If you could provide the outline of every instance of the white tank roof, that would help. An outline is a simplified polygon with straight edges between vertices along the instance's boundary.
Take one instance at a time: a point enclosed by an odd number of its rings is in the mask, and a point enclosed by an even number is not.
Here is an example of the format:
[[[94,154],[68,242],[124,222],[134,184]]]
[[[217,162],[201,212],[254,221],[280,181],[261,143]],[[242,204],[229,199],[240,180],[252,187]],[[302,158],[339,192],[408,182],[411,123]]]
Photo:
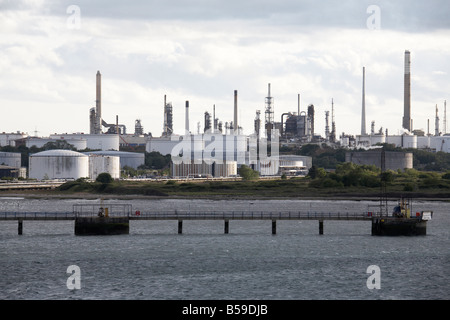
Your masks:
[[[60,157],[62,156],[67,157],[88,157],[85,154],[69,150],[63,150],[57,149],[55,150],[50,150],[44,151],[34,154],[30,155],[33,157]]]
[[[109,156],[136,157],[143,157],[145,156],[144,153],[132,152],[120,151],[108,150],[106,151],[97,151],[87,152],[84,154],[93,155],[102,155]]]

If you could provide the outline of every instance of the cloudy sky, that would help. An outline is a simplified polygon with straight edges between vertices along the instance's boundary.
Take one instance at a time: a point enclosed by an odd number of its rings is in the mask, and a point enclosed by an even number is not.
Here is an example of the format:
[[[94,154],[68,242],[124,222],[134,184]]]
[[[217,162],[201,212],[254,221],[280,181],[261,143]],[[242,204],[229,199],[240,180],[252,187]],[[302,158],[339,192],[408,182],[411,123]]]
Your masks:
[[[163,100],[165,94],[174,107],[174,128],[176,133],[184,133],[184,106],[187,99],[190,103],[190,128],[195,132],[199,121],[203,129],[204,111],[210,111],[216,106],[216,117],[225,123],[233,120],[233,93],[238,89],[239,121],[247,135],[252,133],[256,109],[264,113],[264,103],[269,82],[274,100],[275,120],[280,121],[282,112],[297,112],[297,95],[301,94],[301,110],[305,111],[309,104],[315,104],[315,133],[325,135],[325,111],[331,111],[331,99],[334,103],[337,133],[359,134],[361,117],[362,67],[366,67],[366,126],[370,131],[370,122],[375,121],[376,130],[388,128],[390,134],[398,134],[402,128],[404,51],[411,50],[413,128],[427,130],[427,119],[430,119],[430,131],[434,133],[435,106],[438,105],[442,132],[444,100],[450,100],[450,7],[447,0],[409,1],[384,1],[240,0],[133,1],[105,0],[92,1],[16,0],[0,0],[0,132],[23,132],[45,136],[54,133],[89,132],[89,109],[95,105],[95,76],[98,69],[102,74],[102,101],[103,119],[113,124],[118,114],[120,123],[126,125],[128,133],[133,133],[135,120],[140,119],[145,131],[159,137],[163,129]]]

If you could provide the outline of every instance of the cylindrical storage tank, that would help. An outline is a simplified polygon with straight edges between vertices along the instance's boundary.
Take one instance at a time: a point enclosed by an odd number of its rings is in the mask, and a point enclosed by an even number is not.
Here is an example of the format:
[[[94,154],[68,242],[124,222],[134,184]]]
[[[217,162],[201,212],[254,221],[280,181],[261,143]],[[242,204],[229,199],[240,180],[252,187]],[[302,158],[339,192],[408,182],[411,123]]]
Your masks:
[[[417,136],[415,135],[402,135],[403,143],[402,147],[405,148],[417,148]]]
[[[75,149],[79,150],[83,150],[87,148],[87,140],[83,138],[78,138],[80,139],[68,139],[65,141],[69,144],[73,145]]]
[[[21,153],[5,152],[0,152],[0,165],[4,165],[16,168],[20,168],[21,166]]]
[[[371,146],[373,146],[377,144],[377,143],[382,144],[384,144],[386,142],[385,135],[379,134],[375,134],[377,135],[371,135],[370,138],[371,142]]]
[[[174,147],[180,143],[178,136],[172,135],[172,137],[156,138],[153,137],[148,139],[146,145],[146,152],[158,152],[162,154],[163,155],[172,154],[172,149],[173,151]]]
[[[391,136],[387,136],[386,139],[386,143],[390,144],[394,144],[396,148],[397,147],[402,147],[402,136],[397,135],[393,136],[395,135]]]
[[[49,150],[34,154],[29,157],[29,178],[41,180],[48,179],[70,179],[87,178],[89,175],[89,163],[87,155],[73,151],[67,150]]]
[[[418,136],[417,139],[417,147],[420,149],[427,149],[431,147],[430,142],[430,137],[428,136]]]
[[[279,172],[280,162],[278,159],[274,160],[275,159],[269,159],[271,160],[266,160],[260,161],[259,165],[259,171],[262,176],[270,176],[277,175]]]
[[[122,168],[126,166],[136,169],[140,166],[145,164],[145,154],[143,153],[132,152],[116,151],[96,151],[87,153],[86,154],[90,155],[92,154],[97,155],[110,156],[119,157],[120,159],[120,168]]]
[[[93,150],[119,150],[119,136],[116,134],[62,134],[60,135],[50,135],[50,138],[55,139],[65,139],[69,141],[77,140],[78,139],[82,139],[86,140],[86,147]]]
[[[97,178],[99,174],[104,173],[109,173],[113,179],[120,179],[120,158],[115,156],[90,155],[89,156],[89,178],[93,180]]]

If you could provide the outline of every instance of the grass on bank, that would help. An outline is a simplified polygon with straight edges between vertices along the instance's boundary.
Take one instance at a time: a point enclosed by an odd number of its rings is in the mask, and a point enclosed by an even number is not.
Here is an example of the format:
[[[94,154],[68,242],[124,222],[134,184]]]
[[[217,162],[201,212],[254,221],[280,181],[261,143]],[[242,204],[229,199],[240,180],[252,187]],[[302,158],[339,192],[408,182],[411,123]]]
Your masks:
[[[362,197],[379,197],[381,188],[380,173],[374,168],[347,167],[333,172],[325,172],[319,171],[315,176],[273,179],[269,180],[242,180],[220,181],[215,180],[163,181],[127,181],[121,180],[105,182],[89,182],[83,179],[68,182],[58,187],[57,192],[68,194],[81,193],[127,195],[141,195],[165,197],[170,196],[197,197],[213,196],[232,197],[341,197],[349,196]],[[388,171],[385,175],[388,195],[395,197],[403,196],[422,197],[450,197],[450,173],[442,174],[431,172],[420,172],[413,169],[400,172]]]

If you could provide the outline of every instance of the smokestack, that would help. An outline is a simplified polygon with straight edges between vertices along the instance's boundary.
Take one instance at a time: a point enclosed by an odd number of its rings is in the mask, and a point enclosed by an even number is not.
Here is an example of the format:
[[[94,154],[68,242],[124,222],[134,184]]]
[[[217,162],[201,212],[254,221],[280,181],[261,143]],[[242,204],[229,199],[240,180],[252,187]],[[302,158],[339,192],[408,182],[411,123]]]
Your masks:
[[[298,94],[298,114],[296,115],[300,116],[300,94]]]
[[[435,122],[435,136],[439,136],[440,135],[439,124],[438,107],[437,103],[436,105],[436,109]]]
[[[361,135],[366,135],[366,128],[365,109],[365,67],[363,67],[363,77],[362,96],[362,108],[361,127]]]
[[[446,99],[444,102],[444,117],[443,124],[444,128],[443,129],[444,134],[448,133],[447,132],[447,119],[446,104]]]
[[[409,130],[407,131],[412,131],[411,122],[411,82],[410,63],[411,65],[410,57],[410,53],[409,51],[405,51],[405,55],[404,86],[404,109],[403,124],[403,128]]]
[[[185,122],[185,134],[189,134],[189,101],[186,101]]]
[[[96,124],[95,133],[99,135],[102,131],[102,125],[101,106],[101,75],[99,71],[97,71],[96,78]]]
[[[164,105],[163,112],[164,116],[163,123],[163,135],[167,135],[167,120],[166,103],[166,95],[164,95]]]
[[[215,103],[213,106],[213,133],[215,133],[217,129],[217,124],[215,114]]]
[[[237,90],[234,90],[234,123],[233,121],[234,130],[235,134],[239,134],[238,119],[238,113],[237,96]]]

